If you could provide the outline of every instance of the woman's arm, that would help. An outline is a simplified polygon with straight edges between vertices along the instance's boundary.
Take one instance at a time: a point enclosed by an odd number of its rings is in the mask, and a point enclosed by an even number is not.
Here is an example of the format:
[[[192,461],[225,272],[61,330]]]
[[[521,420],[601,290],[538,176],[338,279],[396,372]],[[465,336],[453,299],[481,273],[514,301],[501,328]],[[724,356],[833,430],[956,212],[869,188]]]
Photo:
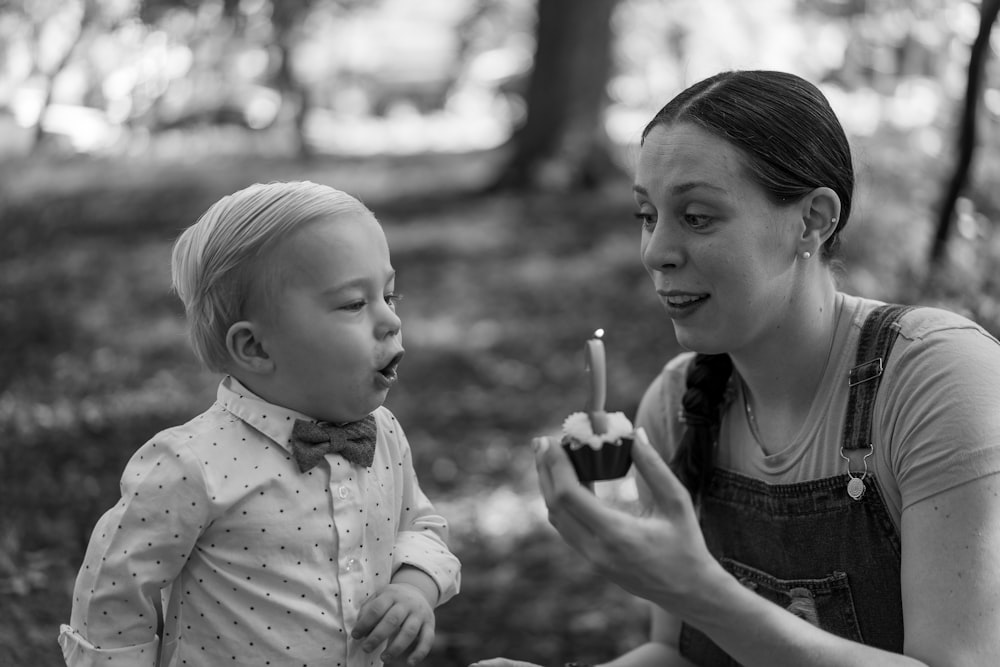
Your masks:
[[[651,623],[650,642],[639,646],[618,658],[602,665],[599,667],[696,667],[692,663],[680,656],[677,647],[681,624],[679,620],[664,609],[653,605],[651,609]]]
[[[563,450],[542,440],[538,453],[539,478],[550,512],[550,520],[567,542],[589,559],[603,575],[701,630],[746,667],[815,665],[832,667],[865,664],[894,666],[1000,664],[996,633],[1000,617],[996,602],[1000,576],[988,555],[1000,553],[1000,522],[997,515],[997,482],[991,478],[935,496],[938,519],[932,506],[915,505],[904,519],[904,600],[908,658],[833,636],[752,592],[726,573],[706,549],[689,495],[639,430],[633,452],[636,468],[651,490],[657,511],[655,516],[636,518],[606,506],[580,485]],[[985,582],[984,591],[977,590],[977,580]],[[968,551],[962,558],[954,551]]]
[[[905,652],[932,665],[1000,665],[1000,475],[995,474],[972,481],[919,502],[904,510],[901,521],[902,547],[902,591],[905,633]]]
[[[695,667],[692,663],[681,657],[676,648],[680,630],[680,621],[664,610],[654,606],[651,611],[651,641],[636,648],[616,659],[595,667]],[[502,658],[496,658],[475,663],[469,667],[541,667],[532,663]]]

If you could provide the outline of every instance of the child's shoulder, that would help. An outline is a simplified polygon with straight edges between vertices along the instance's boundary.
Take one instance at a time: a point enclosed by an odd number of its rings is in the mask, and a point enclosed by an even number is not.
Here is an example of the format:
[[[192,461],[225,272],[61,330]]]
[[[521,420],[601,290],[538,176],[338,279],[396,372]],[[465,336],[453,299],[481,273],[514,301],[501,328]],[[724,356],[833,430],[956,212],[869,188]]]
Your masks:
[[[211,446],[212,436],[225,431],[228,424],[237,420],[216,403],[207,410],[183,423],[172,426],[158,432],[154,435],[143,445],[143,449],[152,448],[158,448],[168,451],[175,451],[185,449],[197,449],[205,443]]]

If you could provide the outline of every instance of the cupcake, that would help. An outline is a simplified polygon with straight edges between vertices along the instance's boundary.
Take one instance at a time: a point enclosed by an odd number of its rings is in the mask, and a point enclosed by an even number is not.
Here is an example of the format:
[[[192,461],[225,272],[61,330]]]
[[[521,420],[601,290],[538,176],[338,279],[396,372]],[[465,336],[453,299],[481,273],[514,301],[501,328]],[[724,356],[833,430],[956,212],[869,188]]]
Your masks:
[[[602,434],[595,434],[589,414],[585,412],[576,412],[569,415],[564,421],[561,443],[568,454],[580,481],[585,482],[614,479],[624,476],[631,466],[631,450],[634,434],[633,424],[622,412],[602,413],[606,420],[606,426]]]

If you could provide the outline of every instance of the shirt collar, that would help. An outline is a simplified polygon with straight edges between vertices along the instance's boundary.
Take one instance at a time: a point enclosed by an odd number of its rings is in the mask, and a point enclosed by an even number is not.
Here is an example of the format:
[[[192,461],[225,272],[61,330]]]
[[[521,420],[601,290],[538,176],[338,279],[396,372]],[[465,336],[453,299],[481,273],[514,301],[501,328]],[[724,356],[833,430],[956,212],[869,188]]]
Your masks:
[[[233,376],[226,376],[220,383],[217,394],[217,403],[235,417],[246,423],[290,452],[291,433],[296,420],[317,421],[301,413],[269,402],[261,398],[248,389]]]

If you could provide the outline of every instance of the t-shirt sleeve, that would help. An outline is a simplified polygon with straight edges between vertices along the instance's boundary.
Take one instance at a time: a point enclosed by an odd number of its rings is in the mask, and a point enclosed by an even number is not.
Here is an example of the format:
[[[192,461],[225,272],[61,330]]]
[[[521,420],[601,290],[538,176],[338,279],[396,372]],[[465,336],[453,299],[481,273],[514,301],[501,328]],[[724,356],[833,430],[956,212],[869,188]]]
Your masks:
[[[901,510],[941,492],[978,478],[1000,472],[1000,342],[972,322],[943,311],[932,311],[927,321],[902,334],[897,342],[880,395],[885,407],[876,413],[898,489]]]
[[[665,461],[670,461],[683,433],[684,425],[679,421],[678,412],[685,389],[687,368],[695,354],[686,352],[671,359],[647,389],[640,401],[635,420],[635,426],[644,428],[653,446]],[[649,492],[640,475],[635,475],[640,499],[644,505],[648,504]]]

